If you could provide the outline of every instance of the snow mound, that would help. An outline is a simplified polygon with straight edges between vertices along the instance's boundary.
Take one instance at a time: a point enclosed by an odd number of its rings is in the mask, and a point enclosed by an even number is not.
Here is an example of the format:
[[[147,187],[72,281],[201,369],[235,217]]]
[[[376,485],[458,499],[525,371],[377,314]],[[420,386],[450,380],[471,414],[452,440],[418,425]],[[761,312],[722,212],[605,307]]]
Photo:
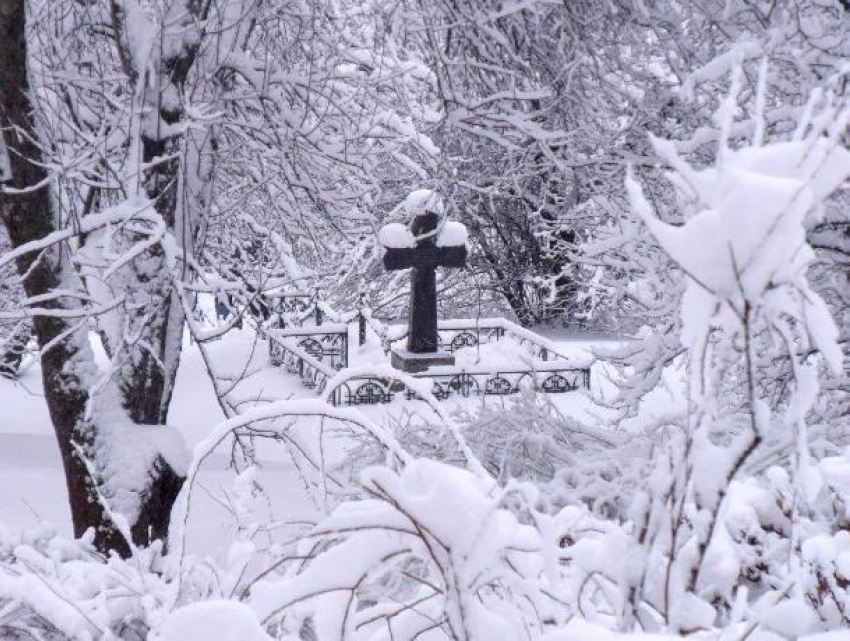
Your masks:
[[[468,239],[468,230],[464,224],[456,221],[446,221],[440,231],[436,242],[437,246],[443,247],[448,246],[458,246],[465,245]]]
[[[400,223],[389,223],[380,229],[379,234],[379,241],[381,246],[385,248],[412,248],[415,244],[415,239],[412,233],[407,226]]]
[[[758,614],[758,621],[769,630],[773,631],[786,637],[799,637],[815,629],[817,622],[817,616],[806,602],[798,599],[791,599],[779,603]]]
[[[206,641],[210,640],[223,641],[271,641],[271,637],[263,630],[252,610],[243,603],[224,600],[213,600],[193,603],[173,611],[157,633],[150,636],[151,641]]]
[[[180,431],[175,427],[164,425],[149,425],[137,424],[115,417],[107,435],[98,448],[98,456],[103,467],[104,494],[111,508],[134,522],[138,514],[139,500],[151,482],[151,472],[160,456],[177,474],[186,474],[190,460],[190,455]]]
[[[401,210],[411,218],[427,212],[442,214],[445,208],[442,198],[437,192],[429,189],[422,189],[411,192],[400,205]]]

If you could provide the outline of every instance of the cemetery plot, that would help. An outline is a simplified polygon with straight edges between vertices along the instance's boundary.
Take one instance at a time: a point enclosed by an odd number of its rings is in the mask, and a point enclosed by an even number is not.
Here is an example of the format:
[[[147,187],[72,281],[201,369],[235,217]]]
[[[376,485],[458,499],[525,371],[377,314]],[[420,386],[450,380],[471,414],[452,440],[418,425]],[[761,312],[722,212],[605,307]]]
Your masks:
[[[308,299],[304,293],[282,294],[274,304],[279,328],[265,328],[272,362],[299,376],[306,387],[315,388],[335,405],[362,405],[386,403],[401,395],[411,400],[421,397],[425,388],[438,399],[484,395],[511,395],[526,387],[545,393],[562,393],[590,387],[589,361],[566,357],[545,339],[504,319],[437,321],[436,269],[441,267],[464,268],[467,254],[467,230],[460,222],[440,220],[443,205],[438,195],[428,189],[411,193],[399,207],[411,217],[409,224],[391,223],[381,229],[379,237],[384,252],[382,261],[387,271],[410,269],[411,283],[407,332],[388,337],[390,328],[383,327],[382,351],[367,348],[366,319],[360,304],[356,312],[358,343],[362,348],[355,363],[349,359],[348,324],[322,324],[325,311],[339,318],[343,317],[321,302],[318,291]],[[315,326],[286,327],[287,321],[302,325],[309,317],[312,304]],[[413,379],[423,379],[425,387],[410,384]],[[360,368],[346,373],[349,362]]]
[[[395,333],[382,347],[373,332],[370,344],[350,354],[348,331],[357,331],[353,325],[337,323],[282,329],[265,329],[272,363],[299,377],[305,387],[323,393],[332,379],[341,377],[341,381],[327,397],[334,405],[363,405],[387,403],[396,398],[417,399],[418,393],[403,382],[407,376],[432,382],[429,390],[438,399],[484,395],[510,396],[528,388],[545,393],[564,393],[590,387],[590,358],[565,355],[551,342],[504,319],[493,318],[478,321],[466,319],[440,321],[438,329],[437,347],[455,358],[455,365],[433,365],[423,372],[393,376],[388,353],[407,339],[407,333]],[[353,368],[348,377],[345,370],[350,364]],[[369,374],[372,369],[381,374]]]
[[[554,345],[544,339],[504,319],[490,319],[479,324],[469,320],[441,321],[438,334],[440,346],[455,357],[455,365],[434,365],[424,372],[412,374],[414,378],[432,382],[430,391],[438,399],[487,395],[506,395],[515,394],[526,388],[546,393],[561,393],[590,388],[590,358],[569,357],[559,353]],[[398,397],[413,399],[417,398],[417,391],[408,388],[400,379],[384,375],[379,376],[354,376],[344,381],[335,393],[334,402],[352,405],[386,403]],[[355,358],[352,364],[359,365],[359,359]],[[361,365],[367,369],[368,361]]]

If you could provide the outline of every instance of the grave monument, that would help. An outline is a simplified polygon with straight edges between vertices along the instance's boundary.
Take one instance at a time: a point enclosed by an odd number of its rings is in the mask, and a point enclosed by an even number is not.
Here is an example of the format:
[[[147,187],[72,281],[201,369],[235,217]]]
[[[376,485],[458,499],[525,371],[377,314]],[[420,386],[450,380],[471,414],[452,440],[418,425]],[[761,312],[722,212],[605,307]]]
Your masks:
[[[436,268],[441,267],[457,268],[466,266],[467,247],[467,230],[461,223],[450,221],[440,222],[442,204],[438,195],[431,190],[418,190],[409,195],[399,208],[411,219],[409,225],[390,223],[381,229],[379,239],[385,250],[383,261],[384,267],[391,271],[411,268],[411,283],[408,322],[408,337],[406,349],[392,349],[391,364],[398,369],[411,373],[422,372],[435,365],[454,365],[454,355],[439,349],[437,317]]]

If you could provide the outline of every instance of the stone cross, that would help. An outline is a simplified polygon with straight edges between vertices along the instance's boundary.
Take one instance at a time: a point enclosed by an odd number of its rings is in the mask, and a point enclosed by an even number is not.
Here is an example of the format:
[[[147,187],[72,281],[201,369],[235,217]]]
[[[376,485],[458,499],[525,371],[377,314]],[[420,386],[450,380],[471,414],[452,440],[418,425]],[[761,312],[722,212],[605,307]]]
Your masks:
[[[382,240],[386,249],[383,261],[386,269],[391,271],[412,268],[407,349],[407,354],[393,352],[393,365],[407,371],[421,371],[430,365],[454,363],[452,356],[438,353],[437,297],[435,269],[439,267],[464,267],[466,262],[465,228],[457,223],[447,223],[445,228],[460,233],[447,235],[446,242],[439,242],[436,234],[439,218],[436,213],[427,211],[414,217],[408,230],[400,225],[387,226],[381,231],[394,227],[412,237],[413,243],[395,242],[391,234],[386,234],[386,240]]]

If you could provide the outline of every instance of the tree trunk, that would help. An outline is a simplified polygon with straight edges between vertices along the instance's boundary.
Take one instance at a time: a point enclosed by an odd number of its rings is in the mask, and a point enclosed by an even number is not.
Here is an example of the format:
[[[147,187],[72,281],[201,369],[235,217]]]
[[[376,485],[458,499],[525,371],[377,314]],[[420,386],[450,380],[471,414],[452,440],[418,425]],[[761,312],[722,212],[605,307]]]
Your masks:
[[[38,306],[60,313],[36,316],[33,320],[34,332],[42,349],[41,360],[44,391],[63,463],[75,536],[80,536],[89,528],[95,529],[95,545],[102,551],[114,550],[125,557],[131,549],[113,524],[98,498],[98,479],[94,479],[79,452],[97,464],[92,445],[105,432],[95,412],[88,413],[96,368],[89,342],[89,324],[74,313],[79,311],[78,299],[54,295],[59,291],[77,290],[78,283],[63,246],[53,245],[42,251],[23,254],[15,261],[28,297],[40,297]],[[5,225],[13,248],[45,238],[60,227],[60,215],[54,209],[42,160],[28,82],[24,0],[0,0],[0,127],[8,161],[8,176],[3,177],[4,185],[18,191],[12,194],[0,193],[0,217]],[[134,543],[144,545],[167,534],[171,508],[183,479],[171,469],[161,457],[157,457],[148,487],[139,498],[140,516],[131,528]],[[62,309],[72,314],[61,315]]]
[[[114,1],[109,4],[119,57],[129,80],[143,95],[141,137],[142,161],[148,168],[144,175],[144,189],[179,246],[191,255],[199,222],[184,205],[182,195],[187,192],[188,169],[184,164],[189,153],[201,154],[208,150],[201,144],[190,150],[185,138],[190,135],[178,127],[185,118],[185,88],[203,36],[196,31],[210,9],[209,0],[178,0],[170,5],[160,24],[159,51],[167,53],[152,64],[134,59],[130,45],[127,41],[126,18],[122,4]],[[168,277],[168,266],[161,247],[157,244],[134,261],[132,267],[136,289],[129,294],[136,309],[130,309],[129,323],[133,333],[145,338],[132,347],[120,382],[125,408],[133,420],[146,424],[165,424],[181,352],[184,323],[183,309]],[[202,200],[203,196],[193,193],[193,200]]]

